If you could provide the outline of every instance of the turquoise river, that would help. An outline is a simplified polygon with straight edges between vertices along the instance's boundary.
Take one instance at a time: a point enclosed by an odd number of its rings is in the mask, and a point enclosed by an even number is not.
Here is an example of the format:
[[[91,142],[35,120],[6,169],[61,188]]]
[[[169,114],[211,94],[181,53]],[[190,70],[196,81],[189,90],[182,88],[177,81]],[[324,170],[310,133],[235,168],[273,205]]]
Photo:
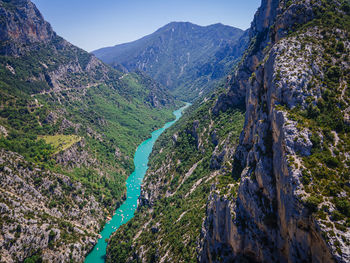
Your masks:
[[[140,194],[140,188],[145,174],[148,168],[148,159],[154,144],[158,138],[164,131],[175,123],[182,115],[183,110],[191,104],[185,104],[187,105],[173,112],[176,118],[174,121],[166,123],[164,127],[153,132],[151,137],[143,142],[139,145],[134,156],[134,161],[135,169],[131,175],[128,178],[126,182],[127,190],[127,198],[121,206],[116,211],[112,218],[104,227],[100,234],[101,236],[94,248],[89,254],[85,260],[85,263],[103,263],[105,260],[105,256],[107,244],[105,240],[122,225],[129,221],[132,218],[137,207],[137,201]]]

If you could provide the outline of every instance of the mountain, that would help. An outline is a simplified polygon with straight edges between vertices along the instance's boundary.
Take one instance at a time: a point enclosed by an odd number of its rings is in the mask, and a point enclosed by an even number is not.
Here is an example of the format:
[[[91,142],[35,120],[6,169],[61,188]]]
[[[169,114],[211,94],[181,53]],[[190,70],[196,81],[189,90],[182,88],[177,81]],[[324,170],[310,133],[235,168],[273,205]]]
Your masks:
[[[124,74],[105,64],[94,56],[75,46],[58,36],[44,19],[33,3],[28,0],[0,0],[0,169],[0,253],[2,262],[82,262],[97,240],[100,229],[125,197],[125,180],[133,169],[133,155],[138,145],[149,136],[150,132],[159,127],[166,121],[173,118],[172,111],[178,106],[174,99],[164,87],[140,72]]]
[[[198,96],[206,93],[213,89],[218,82],[230,72],[238,60],[242,55],[248,40],[248,32],[232,27],[220,24],[216,24],[204,27],[187,22],[173,22],[161,28],[152,34],[133,42],[100,49],[92,52],[94,54],[104,62],[116,67],[120,64],[130,71],[140,70],[145,72],[173,92],[179,98],[183,100],[195,100]]]
[[[294,1],[272,0],[262,2],[251,25],[249,47],[234,73],[228,77],[225,89],[196,102],[181,120],[163,134],[155,145],[142,188],[138,211],[133,219],[116,231],[109,240],[107,251],[107,262],[338,262],[350,262],[350,205],[349,170],[350,162],[349,79],[350,73],[349,52],[350,6],[349,1]]]
[[[345,263],[350,261],[350,151],[349,84],[350,68],[349,51],[350,5],[348,0],[311,1],[263,0],[249,29],[236,38],[249,37],[247,48],[239,63],[227,55],[235,51],[231,43],[222,56],[203,56],[203,65],[224,61],[238,67],[229,69],[225,84],[216,88],[197,100],[178,122],[162,134],[154,146],[142,187],[137,213],[128,223],[120,227],[108,240],[106,262],[336,262]],[[0,0],[0,255],[3,262],[81,262],[96,242],[99,231],[125,197],[125,179],[133,169],[132,157],[138,144],[165,121],[172,118],[171,111],[179,105],[169,93],[171,81],[165,87],[135,67],[132,71],[122,63],[112,68],[92,55],[72,45],[57,35],[29,0]],[[195,89],[183,88],[183,96],[194,99]],[[167,32],[171,35],[180,30],[170,27]],[[191,63],[191,69],[206,72],[199,64],[200,70]],[[174,93],[180,92],[181,85],[172,88]],[[160,34],[159,41],[167,42]],[[199,78],[193,77],[194,84]]]

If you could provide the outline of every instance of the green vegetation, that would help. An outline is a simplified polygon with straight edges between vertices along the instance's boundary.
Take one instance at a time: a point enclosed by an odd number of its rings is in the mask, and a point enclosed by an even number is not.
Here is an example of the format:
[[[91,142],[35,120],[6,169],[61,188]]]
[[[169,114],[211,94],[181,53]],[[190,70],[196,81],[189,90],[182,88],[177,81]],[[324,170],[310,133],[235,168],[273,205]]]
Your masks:
[[[322,0],[322,5],[315,5],[314,10],[316,17],[310,24],[306,24],[305,26],[318,25],[324,27],[333,29],[336,28],[347,30],[350,28],[350,4],[348,0],[344,0],[332,1]]]
[[[136,75],[132,75],[122,82],[115,83],[115,87],[111,88],[105,85],[101,85],[88,89],[84,97],[80,97],[80,90],[72,90],[45,94],[36,96],[39,102],[35,102],[34,98],[21,99],[15,98],[8,101],[0,111],[0,124],[8,129],[9,136],[0,138],[0,147],[22,154],[29,161],[39,165],[43,168],[48,169],[68,175],[74,180],[82,182],[87,189],[89,193],[93,194],[106,205],[111,214],[117,204],[119,204],[125,191],[124,183],[127,176],[133,169],[132,156],[138,144],[149,136],[150,132],[172,118],[173,107],[159,111],[145,104],[144,99],[148,94],[148,90],[140,84],[136,77],[141,78]],[[84,138],[86,150],[97,159],[97,163],[89,167],[70,169],[56,165],[52,155],[63,151],[77,142]],[[64,106],[67,112],[64,116],[60,116],[54,123],[46,121],[48,114],[55,111],[59,100]],[[65,118],[71,120],[65,130],[60,128]],[[102,168],[107,176],[100,176],[96,170]],[[121,96],[128,88],[130,97],[125,98]],[[119,157],[115,155],[117,147],[119,151]],[[88,130],[93,131],[95,134],[89,134]],[[70,100],[74,97],[80,100]],[[60,130],[65,134],[59,134]]]
[[[350,29],[350,4],[348,0],[339,0],[335,1],[325,0],[317,1],[319,0],[312,0],[311,3],[313,7],[313,12],[315,16],[310,22],[303,24],[294,24],[290,31],[291,35],[296,35],[300,33],[300,30],[304,31],[312,27],[316,26],[333,30],[336,28],[346,30]],[[300,5],[298,10],[295,11],[296,16],[297,15],[303,14],[302,5]],[[288,1],[285,5],[286,9],[290,7],[293,1],[288,0]]]
[[[150,132],[172,118],[172,112],[176,106],[169,97],[169,103],[161,110],[155,109],[147,100],[152,89],[159,96],[169,96],[161,90],[155,90],[151,83],[144,81],[144,76],[132,73],[120,81],[121,73],[101,64],[93,70],[76,73],[70,73],[60,80],[61,91],[49,91],[52,84],[49,75],[61,65],[69,63],[76,57],[84,70],[91,59],[91,55],[73,46],[59,47],[63,40],[58,37],[53,42],[47,45],[43,45],[21,57],[0,56],[0,91],[2,95],[0,103],[0,124],[8,130],[9,134],[6,138],[0,137],[0,147],[23,155],[27,160],[47,169],[65,174],[78,181],[82,181],[86,187],[106,204],[110,213],[114,209],[114,205],[120,202],[125,190],[124,184],[126,177],[133,169],[132,156],[138,144],[149,136]],[[56,165],[53,155],[65,150],[84,138],[84,145],[78,148],[87,151],[91,159],[97,159],[87,167],[83,166],[76,169],[69,168]],[[105,201],[101,196],[100,192],[106,192]],[[104,172],[102,178],[96,170]],[[90,87],[83,89],[74,87],[86,86]],[[49,118],[50,113],[57,117]]]
[[[0,148],[6,155],[10,150],[23,156],[25,160],[18,158],[11,161],[17,166],[11,168],[11,172],[15,173],[20,169],[27,169],[34,176],[23,182],[35,187],[48,202],[44,205],[49,209],[55,209],[62,214],[73,209],[91,216],[98,221],[99,225],[84,225],[87,230],[83,233],[78,233],[71,222],[74,218],[57,218],[42,212],[41,208],[24,214],[26,220],[35,219],[39,224],[48,223],[60,230],[59,240],[53,230],[49,229],[49,243],[48,248],[52,250],[60,248],[64,244],[74,244],[89,236],[95,238],[94,233],[100,230],[106,219],[121,203],[125,195],[125,180],[133,169],[133,155],[137,146],[155,130],[174,117],[171,112],[183,103],[175,103],[172,97],[162,87],[140,73],[124,75],[99,61],[90,54],[70,44],[58,36],[50,42],[22,46],[28,52],[19,56],[0,56],[0,125],[6,129],[8,136],[0,136]],[[93,197],[98,202],[99,210],[91,209],[86,212],[84,208]],[[32,250],[32,256],[28,257],[24,262],[41,262],[41,254]],[[10,12],[18,12],[14,5],[9,3],[0,4]],[[0,166],[0,171],[4,172],[9,163]],[[16,238],[21,237],[21,231],[16,231]],[[65,155],[67,149],[73,149],[69,153],[69,158]],[[16,223],[6,219],[6,224]],[[8,15],[5,20],[13,17]],[[17,23],[27,23],[21,20]],[[1,46],[9,43],[0,43]]]
[[[46,166],[50,164],[51,155],[54,151],[52,146],[48,145],[42,140],[37,140],[37,135],[40,134],[54,132],[58,128],[47,125],[39,125],[39,122],[43,122],[47,112],[47,108],[43,107],[29,109],[28,106],[30,104],[29,100],[21,99],[8,101],[8,105],[0,108],[0,124],[8,128],[9,134],[6,138],[1,136],[0,141],[0,148],[7,149],[18,153],[24,156],[29,161]]]
[[[319,198],[312,196],[308,197],[305,203],[306,205],[312,213],[318,211],[318,205],[322,202]]]
[[[178,99],[189,101],[194,101],[200,96],[204,96],[215,89],[220,81],[230,74],[240,58],[248,41],[248,34],[242,30],[218,24],[206,27],[202,27],[189,23],[175,22],[166,25],[147,37],[138,40],[134,42],[94,51],[94,54],[105,62],[113,65],[117,63],[122,65],[131,71],[138,70],[142,70],[160,83],[169,88]],[[156,51],[157,56],[153,56]]]
[[[323,76],[317,75],[312,78],[307,87],[308,91],[319,90],[322,96],[318,98],[310,97],[305,101],[309,104],[304,109],[300,106],[290,109],[278,106],[288,112],[290,120],[297,121],[297,129],[309,128],[312,134],[310,138],[313,145],[310,156],[303,156],[303,176],[302,181],[308,196],[305,200],[305,204],[313,214],[325,224],[331,219],[337,225],[342,224],[343,231],[350,227],[349,204],[350,188],[348,184],[350,178],[349,161],[347,156],[350,151],[350,126],[346,119],[346,110],[350,102],[350,95],[348,87],[350,72],[348,64],[348,55],[349,51],[344,44],[348,39],[350,24],[350,6],[348,1],[339,1],[340,5],[335,5],[335,1],[322,1],[322,6],[315,6],[316,18],[307,24],[300,27],[292,34],[294,36],[304,32],[308,28],[317,26],[317,32],[322,37],[314,38],[305,35],[298,38],[302,45],[309,43],[321,46],[324,51],[322,57],[314,52],[311,59],[322,65]],[[335,210],[330,213],[329,202]],[[344,33],[340,30],[335,32],[334,28],[343,29]],[[328,202],[327,206],[323,205]]]
[[[83,59],[86,62],[80,65],[84,70],[88,61],[91,59],[91,55],[77,47],[71,46],[62,47],[64,40],[57,36],[52,43],[39,45],[32,51],[19,58],[10,56],[0,56],[0,79],[1,93],[9,94],[12,98],[13,96],[27,98],[29,94],[34,94],[51,89],[53,84],[50,75],[53,71],[58,70],[60,65],[68,64],[72,62],[73,59],[77,59],[80,63]],[[70,76],[60,81],[60,85],[70,87],[85,85],[89,83],[95,83],[101,80],[99,76],[103,77],[103,67],[98,67],[93,75],[86,71],[74,73],[69,73]],[[116,70],[113,77],[116,79],[122,75],[118,72]],[[9,70],[10,66],[14,69],[14,73]],[[0,103],[4,103],[3,99]]]
[[[216,170],[210,166],[213,152],[216,147],[218,153],[223,152],[225,143],[229,147],[235,147],[238,143],[238,138],[243,126],[244,114],[236,109],[230,109],[215,116],[210,112],[216,100],[215,96],[205,103],[198,102],[189,109],[178,122],[162,134],[154,146],[149,163],[150,168],[144,181],[145,189],[156,184],[160,198],[156,200],[151,209],[146,206],[139,211],[131,221],[119,228],[109,241],[107,262],[117,261],[124,262],[143,245],[146,252],[145,256],[147,263],[165,256],[166,260],[170,260],[178,262],[197,262],[197,254],[196,250],[198,239],[205,214],[206,203],[210,192],[210,187],[213,183],[217,183],[217,190],[224,194],[228,191],[234,192],[233,187],[226,188],[227,184],[233,184],[237,181],[232,178],[230,160],[232,156],[224,158],[217,176],[211,176]],[[218,141],[213,140],[214,130]],[[162,173],[157,172],[162,168]],[[189,170],[193,171],[189,174]]]
[[[41,256],[41,252],[38,253],[30,257],[25,259],[24,262],[25,263],[42,263],[43,261]]]

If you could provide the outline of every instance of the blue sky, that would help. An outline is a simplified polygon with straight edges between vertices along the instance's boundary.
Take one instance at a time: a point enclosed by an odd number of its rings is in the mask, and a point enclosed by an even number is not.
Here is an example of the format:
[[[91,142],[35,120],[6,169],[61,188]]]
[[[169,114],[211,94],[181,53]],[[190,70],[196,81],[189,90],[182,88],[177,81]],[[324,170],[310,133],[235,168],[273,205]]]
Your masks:
[[[262,0],[144,0],[32,0],[37,6],[47,21],[49,21],[57,33],[72,43],[88,51],[91,51],[99,48],[132,41],[138,39],[155,31],[166,24],[173,21],[188,21],[202,26],[220,22],[224,24],[234,26],[243,29],[248,29],[254,15]]]

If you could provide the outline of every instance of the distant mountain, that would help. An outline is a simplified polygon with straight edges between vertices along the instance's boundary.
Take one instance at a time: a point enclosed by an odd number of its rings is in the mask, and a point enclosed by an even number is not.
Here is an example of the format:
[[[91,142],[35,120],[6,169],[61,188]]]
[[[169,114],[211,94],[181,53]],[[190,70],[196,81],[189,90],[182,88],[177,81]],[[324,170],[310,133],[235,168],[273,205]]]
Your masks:
[[[124,74],[99,60],[94,56],[71,44],[56,34],[30,0],[0,0],[0,257],[2,262],[81,262],[97,240],[101,227],[125,196],[125,181],[133,168],[133,155],[138,144],[147,137],[154,129],[173,117],[172,112],[176,106],[173,98],[163,86],[141,73]]]
[[[140,70],[144,71],[169,89],[180,98],[184,100],[193,100],[200,95],[213,89],[219,80],[228,74],[241,56],[248,42],[248,31],[244,31],[240,29],[220,24],[216,24],[203,27],[187,22],[172,22],[161,28],[155,32],[138,40],[133,42],[100,49],[92,52],[99,58],[105,62],[115,67],[120,67],[119,64],[123,65],[128,71]]]

